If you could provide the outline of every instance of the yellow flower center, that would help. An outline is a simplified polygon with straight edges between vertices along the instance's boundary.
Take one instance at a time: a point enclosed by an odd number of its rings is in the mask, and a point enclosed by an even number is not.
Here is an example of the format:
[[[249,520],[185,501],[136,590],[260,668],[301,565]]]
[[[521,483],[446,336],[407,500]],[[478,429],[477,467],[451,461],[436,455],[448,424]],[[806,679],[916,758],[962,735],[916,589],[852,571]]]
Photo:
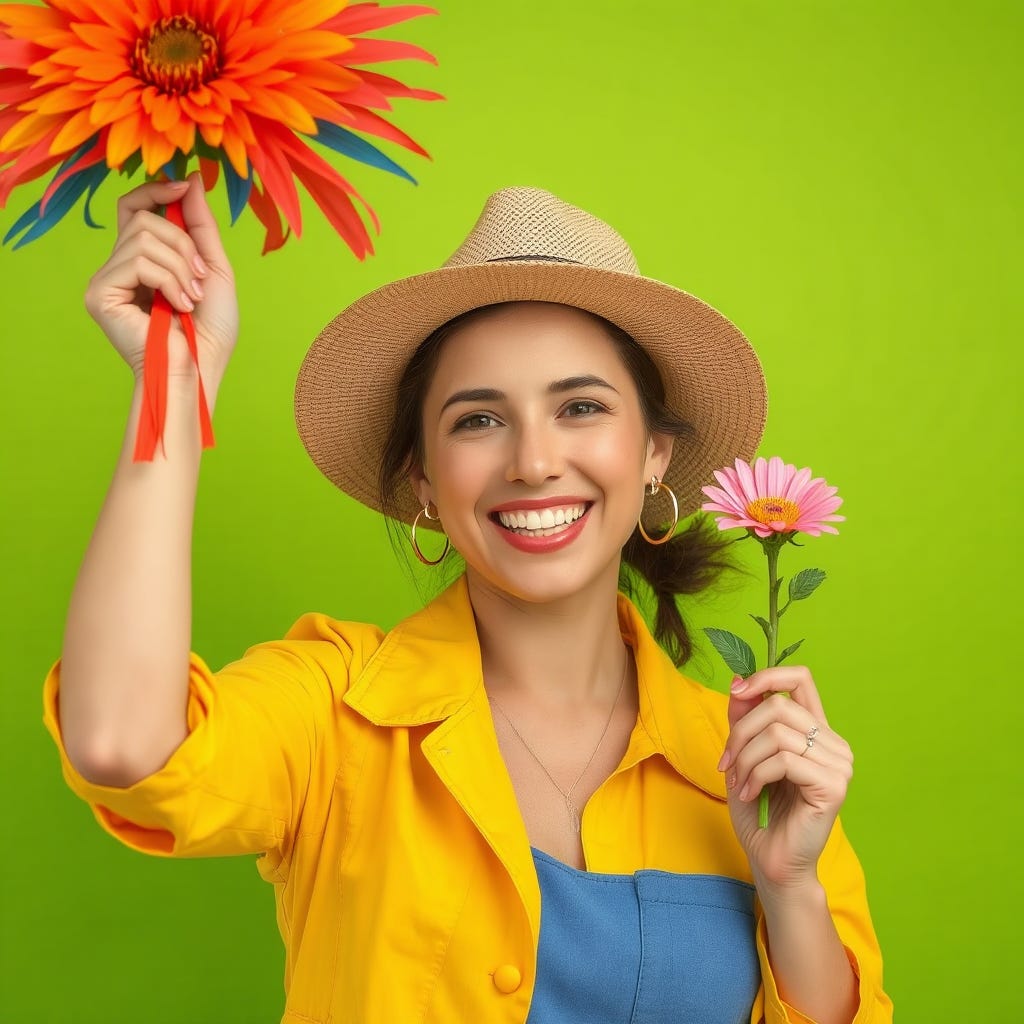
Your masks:
[[[772,497],[763,497],[750,502],[746,507],[746,512],[749,518],[766,525],[781,522],[785,523],[786,527],[791,527],[799,520],[800,510],[797,504],[787,499]]]
[[[132,70],[138,78],[157,87],[162,92],[180,95],[190,92],[215,77],[219,71],[219,52],[216,37],[206,30],[189,15],[167,16],[149,26],[136,41],[130,60]]]

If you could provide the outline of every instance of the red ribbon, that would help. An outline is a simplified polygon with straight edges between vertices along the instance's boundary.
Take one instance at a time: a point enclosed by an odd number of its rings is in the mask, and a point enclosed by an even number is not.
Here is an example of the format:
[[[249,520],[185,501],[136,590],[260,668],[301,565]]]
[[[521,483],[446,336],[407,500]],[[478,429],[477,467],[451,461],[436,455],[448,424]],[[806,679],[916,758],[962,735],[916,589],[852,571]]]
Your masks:
[[[171,322],[175,310],[159,290],[154,293],[144,354],[142,406],[133,458],[135,462],[153,460],[158,444],[166,458],[166,452],[163,446],[163,436],[166,417],[168,377],[168,345]],[[214,446],[214,436],[201,375],[198,375],[198,411],[203,449]],[[194,322],[190,313],[177,312],[194,363],[199,371],[198,349]],[[170,222],[183,229],[185,224],[180,200],[168,204],[164,214]]]

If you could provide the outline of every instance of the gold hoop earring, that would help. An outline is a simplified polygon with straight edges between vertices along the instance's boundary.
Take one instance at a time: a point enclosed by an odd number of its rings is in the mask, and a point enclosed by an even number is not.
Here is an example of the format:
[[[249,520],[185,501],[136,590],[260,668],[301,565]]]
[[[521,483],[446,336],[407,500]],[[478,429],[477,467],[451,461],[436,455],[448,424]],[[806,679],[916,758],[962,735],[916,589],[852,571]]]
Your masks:
[[[673,519],[661,537],[653,538],[646,531],[642,522],[642,516],[638,521],[638,529],[645,541],[654,546],[663,544],[672,539],[679,520],[679,511],[678,502],[673,490],[656,476],[652,476],[650,485],[644,489],[646,493],[653,496],[660,491],[667,494],[671,501],[673,509]]]
[[[431,560],[424,555],[417,542],[416,532],[421,516],[425,516],[429,521],[439,521],[439,515],[431,515],[429,511],[430,503],[429,500],[417,514],[411,526],[411,545],[416,556],[421,563],[430,566],[438,565],[447,555],[450,545],[447,535],[445,535],[445,545],[440,555],[435,559]]]

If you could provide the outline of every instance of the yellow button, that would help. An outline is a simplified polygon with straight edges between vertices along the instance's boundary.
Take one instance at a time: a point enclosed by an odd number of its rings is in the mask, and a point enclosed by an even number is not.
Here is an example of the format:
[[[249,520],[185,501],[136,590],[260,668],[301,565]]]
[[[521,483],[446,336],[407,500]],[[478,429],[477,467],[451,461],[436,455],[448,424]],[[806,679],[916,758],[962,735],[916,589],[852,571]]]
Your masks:
[[[505,994],[510,994],[516,991],[520,987],[522,980],[521,971],[515,966],[508,963],[497,968],[493,975],[493,981],[496,988],[501,992]]]

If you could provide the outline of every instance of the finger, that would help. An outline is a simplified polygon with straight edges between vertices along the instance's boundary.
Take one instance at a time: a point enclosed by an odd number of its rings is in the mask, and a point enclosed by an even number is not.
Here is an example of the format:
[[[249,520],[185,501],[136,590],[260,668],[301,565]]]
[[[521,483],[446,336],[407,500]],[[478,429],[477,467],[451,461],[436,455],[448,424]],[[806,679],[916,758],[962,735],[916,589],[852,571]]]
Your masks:
[[[113,250],[116,254],[141,237],[147,240],[147,245],[154,241],[177,253],[188,268],[189,279],[205,276],[206,268],[202,261],[197,259],[198,255],[195,243],[187,233],[158,214],[147,210],[135,213],[118,238]],[[201,288],[192,290],[196,297],[201,297]]]
[[[733,705],[742,703],[735,698],[730,698],[730,711],[729,715],[731,726],[725,749],[728,757],[723,756],[723,761],[733,761],[737,753],[755,736],[775,723],[780,724],[804,736],[816,725],[823,734],[826,728],[817,722],[806,708],[780,694],[743,702],[742,714]]]
[[[179,181],[168,181],[164,182],[148,182],[127,193],[117,201],[117,220],[119,234],[126,227],[135,213],[142,210],[155,210],[176,200],[181,199],[187,188],[187,183]]]
[[[755,800],[765,786],[785,780],[800,788],[806,802],[820,806],[828,806],[838,809],[845,798],[852,769],[838,769],[818,763],[784,749],[755,765],[742,784],[737,782],[737,798],[744,802]]]
[[[809,745],[808,735],[781,722],[772,722],[768,727],[759,732],[736,753],[734,766],[727,776],[727,786],[731,789],[743,789],[758,766],[782,753],[790,754],[842,774],[852,774],[852,760],[846,757],[841,747],[817,742],[817,735]]]
[[[746,682],[741,676],[735,675],[732,681],[728,706],[728,720],[731,728],[735,726],[738,722],[753,709],[760,705],[763,699],[759,693],[747,699],[742,692],[746,689]]]
[[[734,681],[730,691],[732,695],[739,697],[746,701],[772,693],[788,693],[792,699],[809,710],[814,717],[822,724],[826,724],[826,718],[817,689],[809,669],[805,666],[782,666],[760,670],[745,679]]]
[[[162,263],[140,254],[129,258],[110,262],[91,284],[86,296],[86,305],[93,316],[104,307],[104,296],[112,290],[122,290],[132,293],[141,285],[161,292],[170,304],[180,311],[191,312],[195,307],[194,301],[182,287],[175,273]]]
[[[206,199],[205,191],[200,174],[195,171],[188,179],[188,189],[182,201],[182,207],[186,228],[196,246],[201,259],[209,266],[230,275],[230,265],[223,247],[218,226]]]
[[[151,262],[165,267],[174,274],[181,290],[195,300],[203,299],[203,286],[197,278],[194,266],[180,250],[167,242],[160,236],[167,233],[163,227],[152,231],[141,225],[137,230],[129,234],[115,250],[110,262],[117,265],[128,262],[137,257],[144,257]],[[171,225],[167,225],[175,234],[171,240],[180,244],[186,254],[191,252],[191,243],[177,242],[186,237],[183,232]]]

